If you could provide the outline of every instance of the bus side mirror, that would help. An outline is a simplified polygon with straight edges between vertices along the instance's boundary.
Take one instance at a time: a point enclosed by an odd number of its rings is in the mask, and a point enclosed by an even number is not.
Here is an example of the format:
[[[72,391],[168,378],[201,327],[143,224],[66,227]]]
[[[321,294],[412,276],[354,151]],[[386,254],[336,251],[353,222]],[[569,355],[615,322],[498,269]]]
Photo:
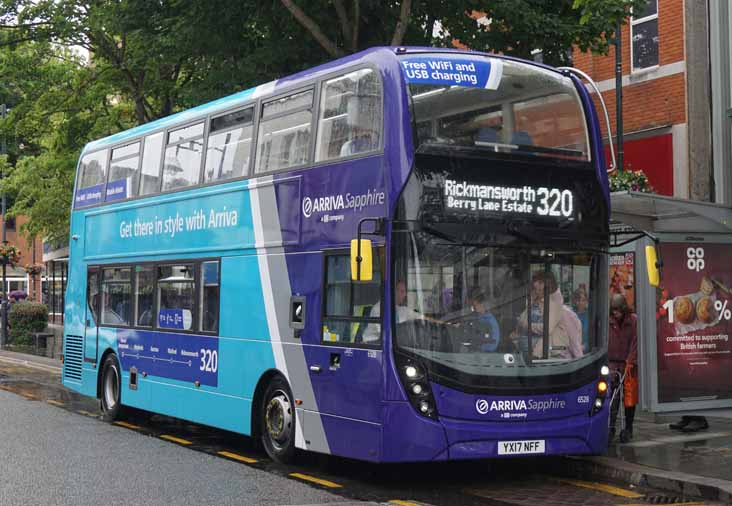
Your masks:
[[[645,248],[645,252],[647,272],[649,282],[653,287],[658,287],[660,283],[659,262],[658,263],[656,248],[648,244]]]
[[[372,281],[373,275],[373,258],[371,241],[364,239],[353,239],[351,242],[350,254],[351,266],[351,277],[352,281]]]

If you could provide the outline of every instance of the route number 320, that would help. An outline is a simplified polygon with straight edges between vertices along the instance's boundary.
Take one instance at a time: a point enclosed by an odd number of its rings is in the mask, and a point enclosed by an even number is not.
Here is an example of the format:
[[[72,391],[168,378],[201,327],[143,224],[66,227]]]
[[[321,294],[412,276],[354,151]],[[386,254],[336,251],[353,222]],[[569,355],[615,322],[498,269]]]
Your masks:
[[[537,188],[537,195],[539,199],[539,205],[536,211],[539,216],[562,216],[568,218],[572,216],[573,208],[573,196],[570,190],[549,189],[544,187]]]
[[[216,350],[202,349],[200,351],[200,359],[201,361],[200,370],[206,372],[211,372],[216,373],[218,368],[218,354]]]

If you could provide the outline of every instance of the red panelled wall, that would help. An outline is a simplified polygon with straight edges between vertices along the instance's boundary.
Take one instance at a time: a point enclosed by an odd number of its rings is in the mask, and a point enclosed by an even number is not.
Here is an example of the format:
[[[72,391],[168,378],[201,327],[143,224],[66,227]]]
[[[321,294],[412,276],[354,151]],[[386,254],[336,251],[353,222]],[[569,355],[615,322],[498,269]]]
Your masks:
[[[668,133],[660,135],[633,140],[624,140],[624,167],[629,170],[643,170],[657,194],[672,196],[674,192],[673,183],[673,157],[672,134]],[[610,164],[609,148],[605,147],[606,159]]]

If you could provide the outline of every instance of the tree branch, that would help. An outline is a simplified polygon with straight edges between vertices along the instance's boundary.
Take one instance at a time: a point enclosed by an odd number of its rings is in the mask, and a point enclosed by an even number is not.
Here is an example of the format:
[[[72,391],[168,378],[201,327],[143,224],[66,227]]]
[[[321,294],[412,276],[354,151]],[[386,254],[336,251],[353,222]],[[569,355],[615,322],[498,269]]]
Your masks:
[[[352,38],[351,27],[348,18],[347,13],[342,0],[333,0],[334,5],[340,22],[343,35],[347,44]]]
[[[406,30],[410,20],[411,12],[411,0],[402,0],[399,20],[396,25],[391,44],[392,46],[396,46],[402,43]]]
[[[353,17],[353,33],[352,37],[351,44],[352,51],[356,51],[358,47],[359,26],[360,18],[360,5],[359,0],[354,0]]]
[[[334,57],[339,57],[343,55],[343,51],[334,44],[322,31],[317,23],[300,9],[292,0],[281,0],[282,3],[301,25],[307,29],[311,34],[326,51],[329,54]]]

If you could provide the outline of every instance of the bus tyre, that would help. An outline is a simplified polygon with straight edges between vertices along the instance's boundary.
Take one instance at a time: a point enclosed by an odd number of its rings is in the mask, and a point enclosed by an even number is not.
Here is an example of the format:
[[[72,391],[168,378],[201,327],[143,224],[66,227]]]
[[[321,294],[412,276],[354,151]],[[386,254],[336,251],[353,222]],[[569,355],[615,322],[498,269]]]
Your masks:
[[[292,395],[289,387],[284,378],[277,376],[271,380],[262,398],[262,404],[260,410],[260,427],[261,441],[267,454],[274,460],[280,463],[288,463],[293,460],[295,452],[295,418],[296,414]]]
[[[120,418],[122,413],[121,398],[121,376],[120,367],[115,354],[111,353],[104,361],[102,369],[101,392],[101,408],[103,421],[111,422]]]

